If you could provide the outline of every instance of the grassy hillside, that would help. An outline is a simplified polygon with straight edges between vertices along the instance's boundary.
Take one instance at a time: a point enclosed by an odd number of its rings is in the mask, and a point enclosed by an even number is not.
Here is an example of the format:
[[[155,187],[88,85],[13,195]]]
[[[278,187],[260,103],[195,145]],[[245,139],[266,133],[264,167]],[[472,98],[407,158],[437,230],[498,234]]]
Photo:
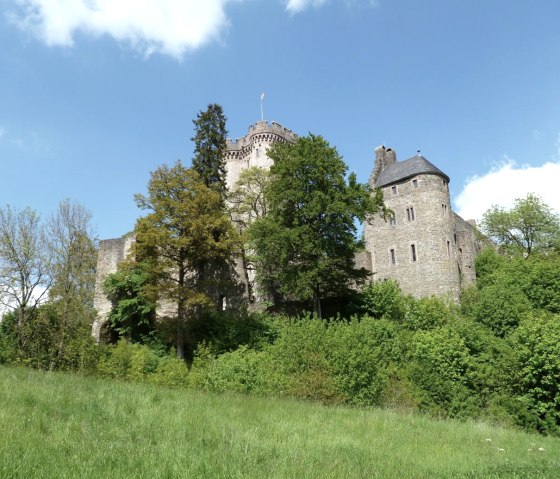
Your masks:
[[[325,407],[314,404],[239,396],[213,395],[189,391],[170,390],[150,385],[122,383],[55,373],[42,373],[26,369],[0,367],[0,478],[187,478],[361,478],[560,478],[560,440],[492,427],[486,424],[436,420],[388,411]]]

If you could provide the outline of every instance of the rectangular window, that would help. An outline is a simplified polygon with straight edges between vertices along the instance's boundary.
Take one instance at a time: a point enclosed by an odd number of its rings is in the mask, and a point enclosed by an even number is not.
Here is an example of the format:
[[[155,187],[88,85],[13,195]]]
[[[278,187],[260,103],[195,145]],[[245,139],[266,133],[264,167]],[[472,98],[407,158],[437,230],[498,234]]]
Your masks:
[[[392,266],[396,266],[396,258],[395,249],[390,249],[390,258],[391,264]]]
[[[458,235],[454,234],[454,244],[457,245],[457,236]]]
[[[396,217],[394,214],[390,216],[390,224],[391,226],[395,226],[396,224]]]
[[[447,215],[447,204],[442,204],[442,214],[445,218]]]
[[[412,206],[408,207],[407,208],[407,220],[410,221],[414,221],[415,217],[414,212],[414,210]]]
[[[447,241],[447,257],[449,258],[451,257],[450,242],[451,241]]]
[[[418,187],[418,181],[417,179],[413,179],[412,182],[413,187],[416,188]]]
[[[393,195],[396,195],[397,193],[397,186],[392,186],[391,189]]]
[[[411,257],[413,262],[416,262],[417,260],[416,248],[415,244],[411,244]]]

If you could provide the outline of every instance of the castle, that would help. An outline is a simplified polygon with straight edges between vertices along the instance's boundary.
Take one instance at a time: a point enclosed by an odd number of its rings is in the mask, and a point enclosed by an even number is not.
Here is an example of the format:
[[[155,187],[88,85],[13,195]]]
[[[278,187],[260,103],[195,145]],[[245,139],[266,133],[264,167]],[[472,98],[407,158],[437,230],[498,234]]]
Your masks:
[[[448,187],[449,177],[419,154],[405,161],[397,161],[395,150],[382,146],[375,149],[375,164],[370,180],[371,187],[382,189],[386,206],[394,213],[385,219],[379,214],[371,218],[364,226],[366,251],[356,257],[357,266],[364,266],[371,271],[373,280],[396,279],[404,292],[419,297],[432,295],[447,296],[457,300],[462,287],[475,279],[474,258],[479,248],[475,235],[475,228],[452,211]],[[260,121],[250,127],[247,135],[234,141],[228,140],[225,156],[227,171],[226,183],[229,189],[234,186],[242,170],[254,166],[268,169],[272,163],[266,152],[274,142],[294,142],[298,138],[295,133],[275,122]],[[112,305],[103,293],[103,281],[107,275],[117,270],[117,264],[125,258],[134,240],[131,234],[120,238],[100,241],[99,246],[94,303],[98,316],[93,325],[93,335],[98,339]],[[241,282],[254,281],[254,276],[239,273]]]

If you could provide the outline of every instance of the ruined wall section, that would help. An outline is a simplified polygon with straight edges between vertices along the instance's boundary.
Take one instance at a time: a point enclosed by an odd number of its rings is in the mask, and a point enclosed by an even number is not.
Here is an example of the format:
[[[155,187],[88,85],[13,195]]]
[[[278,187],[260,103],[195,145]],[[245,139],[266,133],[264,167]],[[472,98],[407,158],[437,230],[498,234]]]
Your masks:
[[[108,275],[117,271],[118,264],[125,259],[129,252],[134,241],[134,235],[130,234],[121,238],[104,240],[99,241],[97,265],[96,268],[96,278],[94,300],[94,307],[97,312],[97,315],[92,326],[92,335],[98,340],[100,339],[102,326],[106,323],[108,315],[111,311],[112,305],[111,301],[107,299],[103,291],[103,283]]]
[[[454,250],[462,287],[474,284],[476,280],[475,265],[475,258],[484,246],[484,241],[479,240],[475,226],[470,222],[465,220],[455,213],[453,213],[454,217]]]

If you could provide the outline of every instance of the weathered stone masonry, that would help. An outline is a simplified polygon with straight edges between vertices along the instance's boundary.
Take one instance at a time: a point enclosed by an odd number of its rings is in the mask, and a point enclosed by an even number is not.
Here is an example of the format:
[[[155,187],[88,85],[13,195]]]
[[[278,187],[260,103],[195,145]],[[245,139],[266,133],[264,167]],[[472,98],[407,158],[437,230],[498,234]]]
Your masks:
[[[475,280],[474,259],[479,249],[474,227],[452,211],[448,187],[449,177],[419,154],[405,161],[397,161],[396,152],[390,148],[378,147],[375,151],[375,162],[370,181],[371,186],[382,188],[386,206],[394,212],[394,217],[385,219],[376,214],[365,226],[366,251],[356,257],[357,266],[371,270],[373,280],[396,279],[404,292],[419,297],[435,295],[458,299],[461,288]],[[266,154],[274,142],[295,142],[297,134],[277,123],[260,121],[250,127],[247,135],[234,141],[228,139],[226,152],[227,188],[233,188],[241,171],[254,166],[268,169],[273,162]],[[103,281],[108,274],[116,271],[118,263],[125,258],[134,239],[131,235],[121,238],[100,241],[99,247],[94,305],[99,314],[93,326],[93,335],[98,339],[112,305],[102,292]],[[242,265],[238,263],[236,268],[240,282],[254,282],[254,272],[243,271]]]

